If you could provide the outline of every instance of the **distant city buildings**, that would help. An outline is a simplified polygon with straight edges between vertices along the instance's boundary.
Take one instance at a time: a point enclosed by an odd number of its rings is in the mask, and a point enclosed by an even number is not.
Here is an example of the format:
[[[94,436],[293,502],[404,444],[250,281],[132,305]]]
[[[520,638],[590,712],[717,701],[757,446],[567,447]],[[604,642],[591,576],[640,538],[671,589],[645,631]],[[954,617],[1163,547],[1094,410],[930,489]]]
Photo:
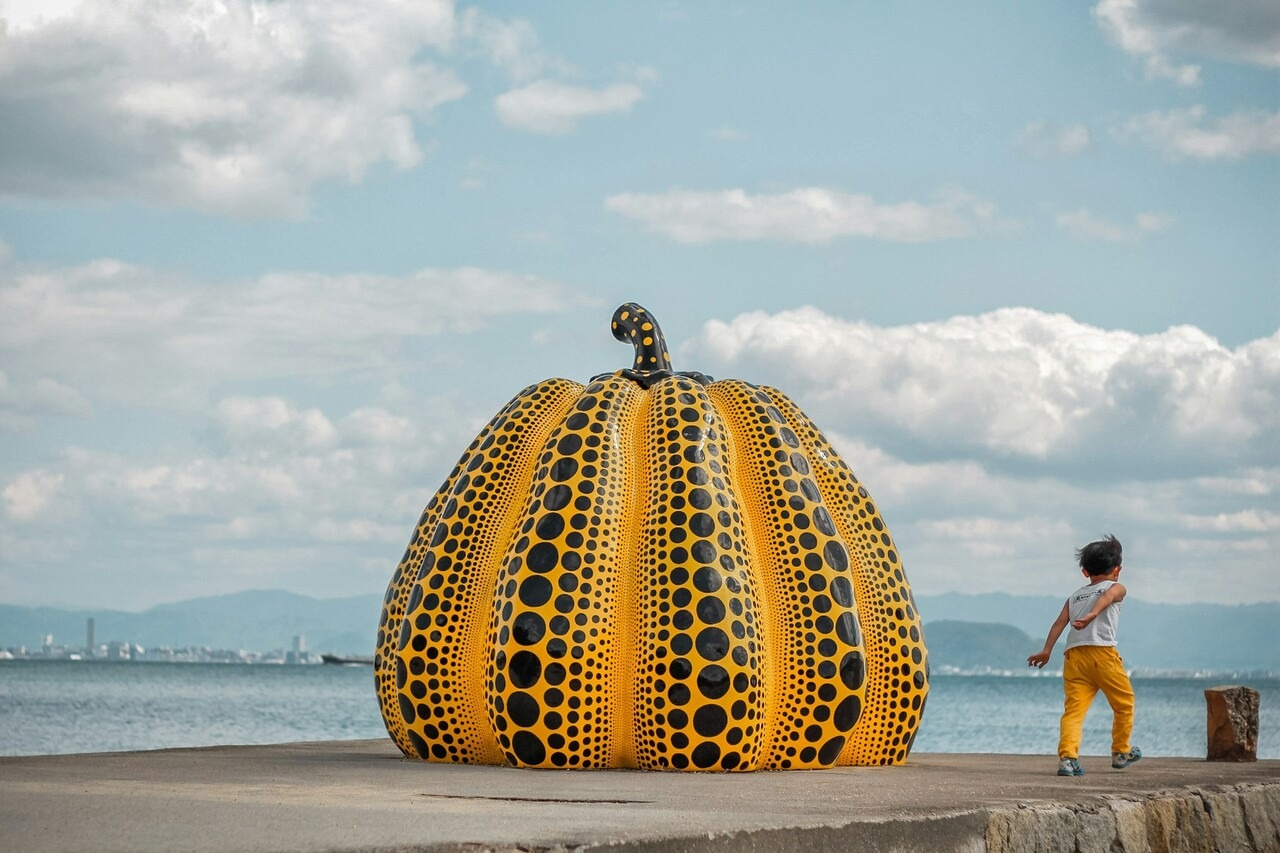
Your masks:
[[[159,662],[184,662],[305,665],[322,663],[322,656],[307,652],[305,635],[299,634],[292,638],[292,648],[287,651],[280,649],[263,652],[242,650],[218,649],[202,646],[175,647],[163,646],[147,648],[134,642],[113,640],[106,643],[97,643],[95,636],[95,623],[93,617],[86,620],[85,642],[83,646],[57,644],[52,634],[41,635],[39,648],[19,646],[0,649],[0,660],[29,659]]]

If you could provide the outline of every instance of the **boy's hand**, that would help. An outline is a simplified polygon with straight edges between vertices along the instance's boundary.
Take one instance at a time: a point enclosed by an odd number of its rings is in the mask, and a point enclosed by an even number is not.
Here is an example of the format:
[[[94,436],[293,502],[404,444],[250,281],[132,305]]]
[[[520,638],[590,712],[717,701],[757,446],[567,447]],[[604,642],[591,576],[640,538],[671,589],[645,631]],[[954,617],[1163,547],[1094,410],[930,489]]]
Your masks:
[[[1083,618],[1072,621],[1072,627],[1077,630],[1082,630],[1096,618],[1096,614],[1090,613],[1083,617]]]
[[[1050,658],[1052,652],[1043,650],[1030,656],[1027,658],[1028,666],[1033,666],[1038,668],[1042,668],[1046,665]]]

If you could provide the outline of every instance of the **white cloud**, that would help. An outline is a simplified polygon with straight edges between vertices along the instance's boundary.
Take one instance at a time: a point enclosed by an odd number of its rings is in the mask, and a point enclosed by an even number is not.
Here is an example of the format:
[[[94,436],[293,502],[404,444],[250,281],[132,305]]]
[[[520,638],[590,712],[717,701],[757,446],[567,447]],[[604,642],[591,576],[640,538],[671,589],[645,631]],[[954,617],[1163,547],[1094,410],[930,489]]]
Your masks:
[[[43,415],[89,416],[92,406],[80,392],[48,377],[38,377],[20,387],[11,382],[4,371],[0,369],[0,431],[32,428]]]
[[[43,469],[37,469],[20,474],[0,492],[0,496],[4,499],[7,513],[12,517],[21,521],[27,521],[36,518],[52,504],[64,481],[63,475]]]
[[[1044,121],[1037,121],[1028,125],[1015,140],[1015,147],[1033,156],[1042,157],[1062,156],[1069,157],[1078,155],[1089,147],[1091,139],[1088,129],[1082,124],[1059,125]]]
[[[961,191],[946,192],[934,203],[913,202],[879,203],[870,196],[810,186],[782,193],[752,195],[741,189],[714,191],[673,190],[659,194],[621,193],[605,200],[607,210],[642,221],[652,230],[684,243],[704,243],[719,240],[769,240],[818,244],[847,236],[907,242],[926,242],[967,236],[996,225],[993,205]]]
[[[1149,335],[1099,329],[1068,318],[1019,307],[907,326],[883,327],[831,317],[812,307],[770,315],[760,311],[706,324],[682,358],[716,375],[733,375],[778,385],[824,414],[842,432],[877,442],[889,452],[972,459],[1054,472],[1066,466],[1085,466],[1111,477],[1123,470],[1162,468],[1178,458],[1184,474],[1206,474],[1220,465],[1274,465],[1280,456],[1280,333],[1230,350],[1198,329],[1186,325]]]
[[[1066,589],[1075,575],[1071,549],[1112,530],[1125,542],[1131,588],[1142,600],[1184,603],[1208,600],[1226,603],[1280,599],[1280,580],[1267,559],[1280,545],[1276,499],[1280,492],[1280,468],[1249,469],[1240,478],[1184,479],[1176,468],[1149,478],[1101,478],[1071,467],[1062,476],[995,471],[973,458],[947,461],[909,461],[830,427],[825,413],[807,409],[873,496],[895,538],[917,595],[947,592],[1000,591],[1024,595],[1043,595],[1049,590]],[[1222,581],[1211,591],[1188,581],[1207,570]]]
[[[39,27],[71,16],[83,0],[0,0],[0,20],[4,21],[10,33]]]
[[[542,49],[538,35],[530,23],[522,19],[503,19],[487,13],[474,6],[463,11],[459,18],[458,29],[460,38],[480,52],[493,64],[505,70],[513,80],[520,82],[533,79],[549,70],[568,75],[578,74],[577,69],[560,59],[550,56]]]
[[[1168,79],[1182,86],[1199,85],[1200,67],[1194,64],[1182,64],[1170,57],[1180,54],[1191,54],[1266,67],[1280,67],[1280,7],[1271,0],[1233,0],[1229,2],[1203,2],[1199,0],[1103,0],[1094,7],[1094,14],[1104,29],[1125,52],[1143,58],[1148,79]]]
[[[140,606],[190,595],[220,593],[245,588],[291,587],[332,595],[365,593],[382,589],[421,509],[484,419],[493,414],[446,396],[404,397],[396,411],[368,405],[342,413],[304,406],[285,396],[223,398],[208,412],[207,444],[185,450],[160,446],[127,453],[69,446],[51,464],[0,477],[0,556],[23,568],[7,580],[17,597],[48,594],[48,573],[56,569],[62,585],[75,590],[72,603]]]
[[[15,196],[83,198],[127,197],[244,216],[302,214],[311,186],[326,181],[358,181],[369,168],[384,163],[403,170],[417,164],[423,157],[412,123],[467,91],[454,74],[425,58],[429,51],[449,48],[456,28],[450,3],[438,0],[408,3],[395,0],[333,0],[322,5],[291,0],[120,0],[109,4],[85,2],[45,23],[26,13],[4,39],[5,61],[0,64],[0,127],[6,156],[0,160],[0,193]]]
[[[1266,510],[1250,509],[1231,513],[1220,513],[1210,516],[1191,515],[1183,518],[1183,524],[1190,530],[1228,533],[1235,532],[1270,533],[1280,531],[1280,512]]]
[[[215,417],[224,434],[235,448],[254,448],[261,453],[270,448],[277,452],[297,453],[321,449],[334,445],[338,434],[336,428],[320,410],[313,408],[300,411],[283,398],[274,396],[261,398],[235,397],[223,399],[216,407]]]
[[[1131,118],[1121,131],[1122,135],[1134,138],[1172,158],[1188,158],[1204,160],[1233,160],[1256,154],[1280,154],[1280,112],[1240,111],[1209,121],[1205,121],[1205,109],[1201,104],[1187,108],[1164,111],[1155,111]]]
[[[502,94],[494,101],[498,116],[503,123],[514,128],[534,133],[556,135],[571,132],[579,120],[585,117],[630,111],[644,95],[643,89],[635,83],[619,83],[598,90],[546,80],[539,80],[522,87]]]
[[[405,276],[276,273],[239,281],[197,282],[149,268],[106,260],[71,268],[0,267],[0,355],[10,390],[0,397],[0,406],[79,413],[97,399],[201,409],[210,390],[234,382],[290,378],[319,383],[352,376],[389,378],[400,369],[402,347],[418,338],[473,331],[502,315],[555,312],[580,302],[556,284],[539,277],[471,268],[422,270]]]
[[[1167,229],[1175,223],[1175,218],[1167,214],[1148,212],[1138,214],[1132,224],[1119,223],[1097,216],[1083,207],[1074,211],[1062,213],[1056,217],[1056,224],[1074,237],[1082,239],[1095,239],[1110,242],[1124,242],[1138,240],[1142,235]]]

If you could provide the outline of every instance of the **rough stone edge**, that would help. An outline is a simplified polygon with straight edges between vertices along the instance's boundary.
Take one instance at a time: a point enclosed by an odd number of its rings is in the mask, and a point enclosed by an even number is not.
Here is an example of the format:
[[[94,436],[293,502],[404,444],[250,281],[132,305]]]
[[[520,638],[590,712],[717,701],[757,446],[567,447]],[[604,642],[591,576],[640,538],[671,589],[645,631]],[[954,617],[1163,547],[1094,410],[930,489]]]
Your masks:
[[[922,851],[944,853],[1164,853],[1171,850],[1192,853],[1280,853],[1280,783],[1247,783],[1230,786],[1171,788],[1142,795],[1101,795],[1090,801],[1071,803],[1025,803],[1014,806],[881,821],[854,821],[834,826],[777,828],[577,845],[515,845],[453,844],[367,849],[363,853],[481,853],[687,853],[758,853],[822,851],[849,849],[879,853]]]
[[[832,850],[856,850],[871,853],[905,853],[909,851],[935,851],[939,853],[982,853],[985,849],[983,840],[989,814],[985,808],[952,813],[876,821],[852,821],[843,824],[747,830],[654,838],[630,841],[603,841],[598,843],[557,845],[507,845],[457,844],[367,849],[360,853],[521,853],[693,853],[809,853],[827,853]]]
[[[1140,796],[1105,795],[1095,803],[1049,804],[1025,804],[991,811],[983,848],[990,853],[1160,853],[1177,850],[1189,853],[1234,853],[1238,851],[1280,852],[1280,783],[1249,783],[1237,785],[1163,790]]]

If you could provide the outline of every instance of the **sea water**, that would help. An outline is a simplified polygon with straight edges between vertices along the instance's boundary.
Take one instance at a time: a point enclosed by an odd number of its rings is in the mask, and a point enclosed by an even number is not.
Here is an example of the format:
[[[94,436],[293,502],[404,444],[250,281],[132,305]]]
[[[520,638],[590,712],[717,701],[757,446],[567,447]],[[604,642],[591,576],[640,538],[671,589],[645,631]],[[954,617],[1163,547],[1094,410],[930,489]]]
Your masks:
[[[230,744],[249,744],[384,737],[369,666],[301,666],[17,660],[0,662],[0,755],[23,755],[134,750]],[[1053,754],[1063,693],[1060,678],[935,675],[915,747],[916,752]],[[1221,682],[1213,679],[1134,678],[1137,702],[1133,740],[1149,756],[1204,756],[1206,745],[1204,690]],[[1260,758],[1280,758],[1280,680],[1256,679],[1243,682],[1261,693]],[[1100,694],[1086,720],[1081,753],[1102,756],[1109,751],[1111,714]]]

